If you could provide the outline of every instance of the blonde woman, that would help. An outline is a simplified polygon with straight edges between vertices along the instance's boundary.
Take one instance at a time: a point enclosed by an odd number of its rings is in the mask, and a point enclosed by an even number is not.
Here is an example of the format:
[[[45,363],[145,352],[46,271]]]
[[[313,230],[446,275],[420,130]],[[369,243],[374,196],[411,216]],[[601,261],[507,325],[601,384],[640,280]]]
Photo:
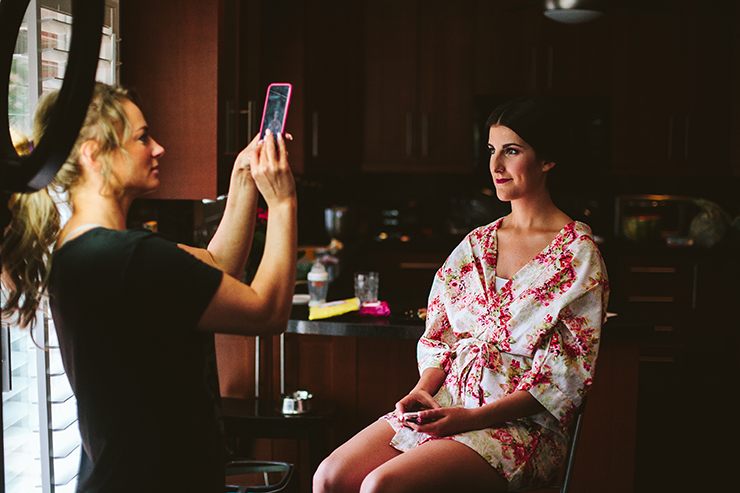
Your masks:
[[[52,185],[68,194],[74,212],[60,233],[54,205],[45,192],[11,199],[13,217],[3,248],[4,286],[11,294],[6,308],[27,326],[47,283],[50,304],[68,377],[76,395],[83,446],[92,466],[78,489],[84,492],[224,491],[225,448],[218,418],[218,389],[213,372],[213,332],[254,335],[279,333],[286,328],[294,287],[296,251],[296,195],[283,138],[252,141],[235,160],[224,217],[207,250],[172,244],[153,233],[126,230],[126,217],[133,199],[158,188],[164,148],[154,140],[133,95],[122,88],[98,84],[74,149]],[[251,245],[258,194],[262,193],[270,212],[264,256],[251,286],[239,282]],[[36,115],[36,136],[42,135],[56,97],[55,93],[42,101]],[[53,244],[54,251],[48,275],[47,247]],[[36,253],[30,256],[26,246],[35,245]]]

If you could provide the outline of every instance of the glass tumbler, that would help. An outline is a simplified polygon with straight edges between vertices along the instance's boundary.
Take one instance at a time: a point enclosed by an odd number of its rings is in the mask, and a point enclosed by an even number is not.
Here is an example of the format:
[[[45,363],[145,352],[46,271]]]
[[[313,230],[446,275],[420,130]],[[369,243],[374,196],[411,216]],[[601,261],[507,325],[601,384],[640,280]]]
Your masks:
[[[355,296],[360,299],[361,304],[377,302],[378,300],[379,274],[378,272],[356,272],[354,275],[354,288]]]

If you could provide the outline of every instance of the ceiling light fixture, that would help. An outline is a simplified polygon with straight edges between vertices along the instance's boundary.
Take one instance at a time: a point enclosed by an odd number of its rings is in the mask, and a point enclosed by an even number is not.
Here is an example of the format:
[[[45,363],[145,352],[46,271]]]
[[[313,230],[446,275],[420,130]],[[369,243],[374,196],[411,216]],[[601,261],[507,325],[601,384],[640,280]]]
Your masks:
[[[545,0],[544,4],[545,6],[544,15],[555,21],[559,22],[572,24],[589,22],[603,15],[602,6],[604,2],[597,0]]]

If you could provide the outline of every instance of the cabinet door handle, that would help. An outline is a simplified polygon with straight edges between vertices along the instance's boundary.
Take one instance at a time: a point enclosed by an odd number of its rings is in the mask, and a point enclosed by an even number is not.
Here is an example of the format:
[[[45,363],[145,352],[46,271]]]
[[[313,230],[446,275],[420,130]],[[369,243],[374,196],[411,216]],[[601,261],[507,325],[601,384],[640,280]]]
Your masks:
[[[317,159],[319,151],[319,114],[317,110],[312,113],[312,157]]]
[[[407,112],[406,117],[406,156],[411,158],[413,151],[413,115],[411,112]]]
[[[248,138],[247,142],[251,142],[251,141],[256,133],[255,128],[255,113],[254,109],[257,101],[249,100],[247,104],[247,124]]]
[[[671,274],[676,273],[676,268],[672,267],[641,267],[633,266],[629,268],[631,273],[654,273]]]
[[[246,145],[251,141],[254,135],[253,133],[254,127],[253,121],[254,109],[255,101],[247,101],[247,108],[243,110],[239,110],[238,113],[241,115],[246,115]],[[239,135],[237,133],[236,138],[237,145],[241,147],[241,140]],[[237,124],[237,129],[234,131],[241,133]],[[235,152],[241,149],[234,149]]]
[[[260,371],[261,367],[260,360],[261,339],[260,336],[255,336],[255,397],[256,399],[260,397]]]
[[[426,158],[428,156],[429,142],[429,116],[426,112],[422,116],[422,120],[421,124],[422,128],[421,137],[422,157]]]
[[[690,132],[689,134],[690,126],[690,117],[687,115],[685,118],[684,141],[684,159],[687,160],[689,159],[689,144],[690,146],[689,140]]]
[[[398,266],[402,269],[411,269],[426,270],[424,269],[438,270],[441,264],[432,262],[401,262]]]
[[[675,362],[675,358],[670,356],[640,356],[639,359],[640,362],[666,363],[671,363]]]
[[[672,296],[629,296],[628,299],[629,302],[636,302],[640,303],[644,302],[649,303],[671,303],[675,302],[675,298]]]
[[[694,273],[692,287],[692,309],[697,309],[698,287],[698,264],[694,264]]]
[[[236,144],[235,139],[237,135],[236,113],[235,108],[235,102],[232,100],[226,100],[224,103],[224,132],[224,151],[228,153],[235,152]]]

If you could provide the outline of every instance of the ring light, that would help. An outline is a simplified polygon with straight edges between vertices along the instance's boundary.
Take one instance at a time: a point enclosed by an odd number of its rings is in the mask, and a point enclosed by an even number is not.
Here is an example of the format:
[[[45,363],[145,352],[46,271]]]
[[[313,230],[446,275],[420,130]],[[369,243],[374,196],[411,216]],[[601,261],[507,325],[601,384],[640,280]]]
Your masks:
[[[8,108],[8,83],[17,36],[30,0],[1,0],[0,5],[0,110],[0,190],[9,193],[37,191],[47,186],[53,179],[67,158],[77,138],[88,108],[94,86],[100,48],[104,14],[104,0],[72,0],[72,35],[67,66],[57,103],[53,110],[48,128],[29,156],[18,156],[10,138]],[[5,204],[0,204],[0,208],[5,208]]]

